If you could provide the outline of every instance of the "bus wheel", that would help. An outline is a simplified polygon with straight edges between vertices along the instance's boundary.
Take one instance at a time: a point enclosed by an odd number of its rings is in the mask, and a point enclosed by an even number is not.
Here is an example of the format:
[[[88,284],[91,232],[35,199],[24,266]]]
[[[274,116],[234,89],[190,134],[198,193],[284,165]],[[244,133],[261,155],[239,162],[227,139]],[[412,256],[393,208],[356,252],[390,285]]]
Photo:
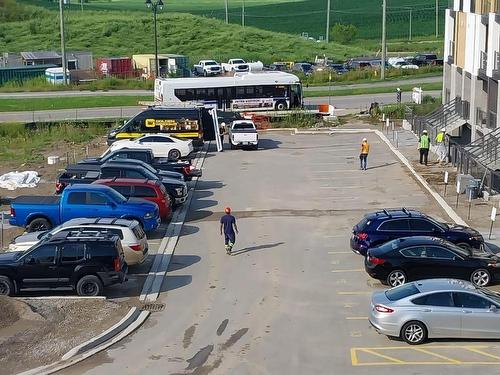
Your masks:
[[[282,111],[287,109],[287,103],[284,101],[278,101],[275,106],[275,109],[278,111]]]
[[[180,151],[176,149],[173,149],[169,151],[168,155],[168,159],[175,160],[180,160],[178,159],[182,156],[181,155]]]

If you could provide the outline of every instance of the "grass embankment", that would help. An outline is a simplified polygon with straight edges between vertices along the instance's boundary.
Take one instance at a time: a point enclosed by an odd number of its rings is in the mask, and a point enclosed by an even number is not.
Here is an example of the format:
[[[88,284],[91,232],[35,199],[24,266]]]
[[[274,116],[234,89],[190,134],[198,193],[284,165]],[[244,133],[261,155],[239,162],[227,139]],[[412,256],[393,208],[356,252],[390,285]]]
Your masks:
[[[0,112],[19,111],[57,110],[61,109],[82,108],[109,107],[137,106],[139,101],[153,101],[152,95],[146,96],[109,96],[92,96],[70,97],[49,97],[45,98],[9,99],[0,99]]]
[[[245,24],[251,26],[267,30],[298,35],[305,31],[311,36],[317,38],[325,35],[325,16],[326,4],[325,0],[304,0],[300,1],[286,0],[246,0],[245,5]],[[387,30],[388,38],[409,38],[410,10],[412,11],[412,37],[433,35],[435,28],[435,0],[399,0],[392,1],[387,10]],[[330,22],[332,26],[337,22],[356,25],[358,32],[358,37],[363,38],[380,40],[382,15],[381,1],[371,0],[358,0],[354,2],[342,0],[331,0]],[[221,20],[225,20],[225,13],[224,2],[220,0],[169,0],[165,2],[164,12],[185,12]],[[144,1],[132,0],[90,0],[84,4],[84,9],[109,10],[121,11],[125,10],[140,13],[151,13],[144,5]],[[242,1],[229,1],[229,22],[241,25],[242,17]],[[444,30],[444,10],[448,4],[445,0],[439,0],[439,30]],[[53,8],[57,7],[57,2],[49,2],[45,0],[23,0],[28,2]],[[80,11],[80,1],[74,1],[71,6],[75,13]]]
[[[391,93],[395,93],[396,89],[399,87],[403,92],[408,91],[412,91],[412,89],[418,85],[411,85],[387,86],[379,87],[359,88],[345,89],[335,90],[327,91],[329,90],[313,91],[305,91],[304,94],[305,97],[312,97],[335,96],[340,96],[357,95],[370,94]],[[422,88],[422,90],[427,91],[442,90],[442,83],[425,83],[417,86]]]
[[[67,149],[64,145],[85,144],[98,137],[106,134],[107,128],[100,122],[90,122],[82,123],[60,122],[62,123],[47,124],[35,130],[30,129],[23,124],[15,123],[2,123],[0,127],[0,162],[9,162],[28,163],[41,161],[45,159],[44,152],[54,149],[57,145],[62,150]]]
[[[363,48],[341,45],[337,43],[319,43],[304,39],[299,36],[262,30],[254,27],[243,27],[233,24],[226,25],[223,21],[186,14],[163,12],[158,14],[159,52],[183,54],[189,57],[192,64],[202,58],[212,58],[222,61],[236,57],[252,60],[260,60],[266,63],[280,60],[297,61],[314,59],[316,55],[326,55],[336,60],[344,60],[348,57],[362,55],[368,52]],[[105,12],[101,11],[67,12],[66,29],[66,50],[91,50],[95,56],[130,56],[134,54],[149,53],[154,51],[153,25],[151,12],[123,11]],[[54,10],[41,9],[35,18],[29,20],[0,22],[0,50],[12,52],[36,50],[60,50],[58,13]]]

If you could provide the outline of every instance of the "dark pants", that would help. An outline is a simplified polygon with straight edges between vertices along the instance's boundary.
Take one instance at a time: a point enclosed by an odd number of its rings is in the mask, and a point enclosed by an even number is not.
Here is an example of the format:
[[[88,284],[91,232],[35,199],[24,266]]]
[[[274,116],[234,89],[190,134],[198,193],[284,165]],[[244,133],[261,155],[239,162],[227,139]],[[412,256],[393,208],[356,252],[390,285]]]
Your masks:
[[[228,246],[230,242],[233,246],[235,242],[235,233],[233,232],[231,233],[224,233],[225,241],[225,245]]]
[[[428,162],[428,157],[429,149],[425,148],[420,148],[420,164],[423,164],[423,162],[426,166]]]
[[[360,167],[362,170],[366,170],[367,168],[367,158],[368,154],[360,154],[359,159],[360,157]]]
[[[221,149],[223,152],[224,146],[224,135],[222,135],[224,134],[220,135],[221,145]]]

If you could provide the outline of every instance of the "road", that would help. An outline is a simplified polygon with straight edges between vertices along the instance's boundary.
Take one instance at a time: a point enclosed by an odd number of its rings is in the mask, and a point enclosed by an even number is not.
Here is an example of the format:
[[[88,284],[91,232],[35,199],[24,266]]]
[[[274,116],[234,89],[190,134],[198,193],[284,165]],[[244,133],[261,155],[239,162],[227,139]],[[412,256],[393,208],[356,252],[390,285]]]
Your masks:
[[[23,98],[63,97],[90,96],[138,96],[153,95],[153,90],[110,90],[104,91],[100,90],[96,91],[81,90],[83,91],[73,90],[69,90],[67,91],[28,92],[0,93],[0,99]],[[437,76],[433,77],[427,77],[411,79],[355,84],[347,84],[347,85],[335,83],[330,87],[332,91],[336,90],[354,88],[381,87],[394,86],[408,84],[415,84],[441,82],[442,80],[442,76]],[[304,87],[304,91],[315,91],[328,90],[329,86],[312,86],[308,87]]]
[[[193,204],[182,232],[159,301],[165,304],[165,310],[152,314],[149,321],[129,338],[106,351],[62,372],[69,375],[138,374],[244,375],[263,374],[333,374],[382,375],[392,370],[402,373],[433,373],[443,375],[466,375],[476,372],[495,373],[499,359],[498,346],[490,342],[439,341],[417,348],[377,335],[367,321],[370,293],[384,287],[368,277],[363,268],[363,258],[353,253],[348,246],[351,227],[368,211],[385,207],[409,207],[421,209],[439,218],[446,218],[444,213],[413,179],[384,144],[372,134],[367,135],[372,145],[368,171],[358,171],[357,156],[361,134],[326,136],[292,136],[285,132],[261,135],[261,150],[254,152],[237,150],[211,155],[205,160],[203,177],[196,188]],[[232,257],[225,254],[218,221],[225,206],[232,206],[240,231]],[[474,361],[492,365],[472,365]]]
[[[24,122],[47,121],[65,120],[86,119],[94,119],[99,118],[103,119],[124,118],[132,117],[143,109],[143,107],[135,106],[130,107],[110,107],[69,109],[17,112],[0,112],[0,122]],[[385,94],[379,94],[340,96],[330,98],[332,104],[341,109],[365,109],[369,108],[371,103],[375,101],[381,104],[396,103],[396,95],[392,93]],[[305,98],[305,104],[317,105],[330,102],[328,97],[317,97],[313,98]],[[404,102],[411,102],[411,93],[405,92],[402,97]],[[441,91],[432,91],[424,93],[437,97],[441,95]]]

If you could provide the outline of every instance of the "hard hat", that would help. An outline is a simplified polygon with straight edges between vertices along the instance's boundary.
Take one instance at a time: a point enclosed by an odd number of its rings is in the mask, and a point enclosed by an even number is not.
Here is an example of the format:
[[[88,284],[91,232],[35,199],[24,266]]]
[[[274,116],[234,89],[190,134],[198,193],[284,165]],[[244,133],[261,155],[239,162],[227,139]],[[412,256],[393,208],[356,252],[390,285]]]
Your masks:
[[[362,142],[367,142],[367,140],[368,139],[364,138],[363,137]]]
[[[422,130],[424,131],[422,132],[426,134],[427,132],[427,130]]]
[[[446,132],[446,128],[442,128],[441,131],[442,132]]]
[[[231,212],[231,208],[230,207],[226,207],[224,211],[225,211],[226,214],[230,214]]]

